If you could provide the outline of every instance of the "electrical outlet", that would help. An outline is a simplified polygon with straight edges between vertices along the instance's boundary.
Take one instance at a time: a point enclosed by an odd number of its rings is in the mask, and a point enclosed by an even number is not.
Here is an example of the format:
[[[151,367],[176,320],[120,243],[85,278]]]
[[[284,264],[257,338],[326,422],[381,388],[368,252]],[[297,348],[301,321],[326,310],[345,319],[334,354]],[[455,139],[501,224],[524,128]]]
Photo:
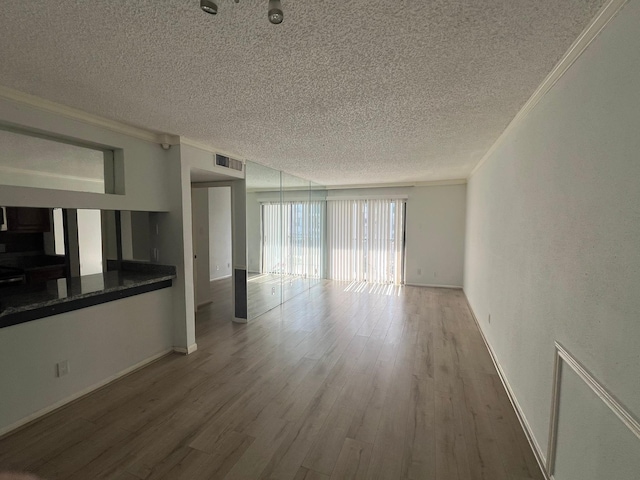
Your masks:
[[[275,295],[275,287],[272,287],[272,295]]]
[[[230,268],[230,263],[228,263],[227,266],[227,268]]]
[[[220,270],[219,269],[219,265],[216,265],[216,271]]]
[[[56,364],[56,375],[57,377],[61,377],[67,375],[69,372],[69,362],[66,360]]]
[[[417,273],[418,275],[422,275],[422,270],[420,267],[418,270],[417,268]]]

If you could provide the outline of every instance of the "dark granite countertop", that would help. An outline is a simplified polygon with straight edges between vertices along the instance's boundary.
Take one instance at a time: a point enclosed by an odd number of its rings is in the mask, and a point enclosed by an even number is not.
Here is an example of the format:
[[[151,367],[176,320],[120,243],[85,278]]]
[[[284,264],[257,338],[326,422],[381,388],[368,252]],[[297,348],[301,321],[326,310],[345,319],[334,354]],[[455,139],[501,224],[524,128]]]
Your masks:
[[[132,262],[124,262],[120,271],[110,271],[99,274],[53,280],[37,285],[8,287],[0,289],[0,328],[106,302],[170,286],[173,279],[176,278],[175,267],[156,265],[136,264]]]

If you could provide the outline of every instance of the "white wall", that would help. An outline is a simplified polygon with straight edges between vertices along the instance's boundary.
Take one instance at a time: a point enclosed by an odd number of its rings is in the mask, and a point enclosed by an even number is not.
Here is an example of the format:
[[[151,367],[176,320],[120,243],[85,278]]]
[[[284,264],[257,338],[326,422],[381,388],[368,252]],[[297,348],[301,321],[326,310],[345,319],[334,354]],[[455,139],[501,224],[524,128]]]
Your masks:
[[[640,152],[640,54],[640,0],[631,0],[530,113],[507,135],[487,161],[471,178],[468,186],[466,254],[464,288],[471,305],[517,399],[542,453],[547,454],[555,339],[560,342],[639,419],[640,415],[640,294]],[[563,425],[563,430],[575,433],[560,440],[557,480],[626,479],[629,466],[611,459],[631,448],[640,453],[640,443],[634,436],[614,437],[594,449],[587,446],[576,425]],[[589,406],[590,399],[573,388],[561,390],[561,398],[584,423],[608,425],[618,419],[606,417]],[[604,477],[596,470],[580,472],[567,467],[564,455],[576,458],[592,454],[613,468]]]
[[[210,280],[231,276],[232,246],[231,223],[231,191],[230,187],[216,187],[208,189],[209,241],[209,272]]]
[[[415,187],[411,189],[407,203],[406,236],[406,283],[412,285],[436,285],[461,287],[463,282],[466,206],[466,185]]]
[[[0,383],[2,390],[0,397],[0,435],[32,417],[98,386],[133,367],[170,350],[173,344],[172,329],[172,289],[163,289],[144,294],[0,329]],[[56,378],[56,362],[69,361],[70,372],[65,376]]]
[[[209,275],[209,234],[208,205],[208,188],[192,188],[192,223],[194,251],[195,258],[194,263],[195,270],[194,275],[196,283],[196,306],[202,305],[211,301],[211,293]]]

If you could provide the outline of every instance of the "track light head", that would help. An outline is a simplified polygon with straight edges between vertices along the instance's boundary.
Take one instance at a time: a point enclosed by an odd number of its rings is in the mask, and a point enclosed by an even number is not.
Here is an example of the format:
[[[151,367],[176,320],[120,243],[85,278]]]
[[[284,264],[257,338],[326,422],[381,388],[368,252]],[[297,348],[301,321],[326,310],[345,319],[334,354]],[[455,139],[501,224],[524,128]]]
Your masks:
[[[201,0],[200,2],[200,6],[203,11],[210,14],[215,15],[217,14],[217,10],[218,10],[217,4],[210,0]]]
[[[283,12],[280,0],[269,0],[268,16],[269,20],[273,24],[278,24],[282,23],[283,19]]]

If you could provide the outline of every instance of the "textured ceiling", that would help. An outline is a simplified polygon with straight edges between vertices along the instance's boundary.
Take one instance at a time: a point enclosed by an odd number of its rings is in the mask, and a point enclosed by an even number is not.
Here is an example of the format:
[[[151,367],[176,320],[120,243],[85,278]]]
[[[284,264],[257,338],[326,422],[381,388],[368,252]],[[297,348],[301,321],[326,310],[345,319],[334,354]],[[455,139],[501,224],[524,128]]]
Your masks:
[[[442,180],[466,177],[604,2],[600,0],[350,0],[282,0],[286,20],[279,26],[271,25],[266,18],[267,0],[220,0],[217,17],[200,12],[198,0],[3,0],[0,27],[2,34],[0,84],[122,122],[187,137],[248,159],[328,185]]]

